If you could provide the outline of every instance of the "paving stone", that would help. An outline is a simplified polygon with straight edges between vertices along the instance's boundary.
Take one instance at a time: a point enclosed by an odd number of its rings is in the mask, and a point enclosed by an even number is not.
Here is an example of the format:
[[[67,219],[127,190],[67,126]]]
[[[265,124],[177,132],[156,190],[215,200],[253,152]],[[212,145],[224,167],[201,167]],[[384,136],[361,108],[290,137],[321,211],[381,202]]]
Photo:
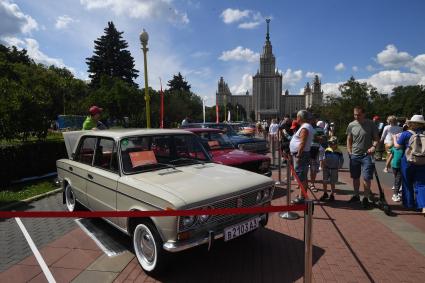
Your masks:
[[[105,283],[112,282],[113,282],[116,277],[117,277],[118,273],[110,272],[106,272],[89,270],[85,270],[76,277],[72,282],[75,283],[99,282]]]

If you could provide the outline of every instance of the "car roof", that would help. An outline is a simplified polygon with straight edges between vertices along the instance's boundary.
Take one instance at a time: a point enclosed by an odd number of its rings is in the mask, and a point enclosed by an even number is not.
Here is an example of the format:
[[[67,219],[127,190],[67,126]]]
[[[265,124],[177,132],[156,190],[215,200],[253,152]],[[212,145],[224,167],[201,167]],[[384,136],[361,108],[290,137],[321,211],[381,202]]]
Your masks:
[[[215,128],[185,128],[186,131],[189,131],[194,133],[205,132],[212,132],[216,133],[219,132],[223,132],[223,130]]]
[[[132,129],[125,128],[127,129],[116,129],[100,130],[96,130],[84,131],[84,135],[107,137],[112,137],[110,138],[118,139],[122,137],[132,136],[145,135],[153,135],[176,134],[189,134],[188,130],[172,129],[140,129],[136,128]]]

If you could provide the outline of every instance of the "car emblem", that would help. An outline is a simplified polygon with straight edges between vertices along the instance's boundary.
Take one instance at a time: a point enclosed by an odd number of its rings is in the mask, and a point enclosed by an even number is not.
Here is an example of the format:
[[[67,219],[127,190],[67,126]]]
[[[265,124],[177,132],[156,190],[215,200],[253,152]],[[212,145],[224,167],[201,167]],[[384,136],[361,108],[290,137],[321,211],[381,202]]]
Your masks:
[[[238,198],[237,201],[237,206],[238,208],[242,207],[243,203],[243,199],[242,198]]]

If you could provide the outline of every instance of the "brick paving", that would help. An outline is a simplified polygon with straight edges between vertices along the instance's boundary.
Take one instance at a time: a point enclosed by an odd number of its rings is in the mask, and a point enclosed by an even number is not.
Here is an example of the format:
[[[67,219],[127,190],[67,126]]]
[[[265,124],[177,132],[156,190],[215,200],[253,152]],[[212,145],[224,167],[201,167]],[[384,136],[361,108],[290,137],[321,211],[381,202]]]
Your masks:
[[[162,275],[151,277],[144,273],[134,256],[131,250],[115,258],[105,256],[88,236],[84,234],[80,228],[76,228],[60,237],[43,245],[39,245],[41,252],[52,271],[53,275],[58,282],[98,282],[303,282],[303,218],[296,220],[282,220],[277,213],[273,213],[266,228],[226,243],[219,241],[215,243],[212,251],[207,252],[205,245],[173,256],[167,269]],[[425,241],[425,218],[417,213],[402,210],[399,204],[392,203],[389,178],[382,177],[387,198],[398,216],[390,218],[377,209],[365,210],[359,205],[346,203],[350,196],[351,182],[347,170],[342,170],[335,203],[315,205],[313,236],[313,282],[423,282],[425,277],[425,248],[421,249]],[[0,274],[0,282],[47,282],[33,257],[29,257],[10,267]],[[276,198],[273,205],[285,205],[286,201],[285,196]],[[310,196],[319,198],[322,191]],[[279,188],[276,195],[284,195]],[[377,192],[375,184],[372,189]],[[115,233],[119,232],[111,229]]]

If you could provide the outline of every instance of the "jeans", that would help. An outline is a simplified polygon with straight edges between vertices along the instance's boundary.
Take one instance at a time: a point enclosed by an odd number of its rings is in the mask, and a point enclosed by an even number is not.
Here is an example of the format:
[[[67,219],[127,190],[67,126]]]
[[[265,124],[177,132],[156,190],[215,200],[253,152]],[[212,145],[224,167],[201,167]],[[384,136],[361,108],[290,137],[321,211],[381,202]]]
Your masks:
[[[394,194],[398,194],[402,191],[400,189],[401,187],[401,169],[399,168],[395,168],[393,167],[392,169],[394,177],[393,195]]]

